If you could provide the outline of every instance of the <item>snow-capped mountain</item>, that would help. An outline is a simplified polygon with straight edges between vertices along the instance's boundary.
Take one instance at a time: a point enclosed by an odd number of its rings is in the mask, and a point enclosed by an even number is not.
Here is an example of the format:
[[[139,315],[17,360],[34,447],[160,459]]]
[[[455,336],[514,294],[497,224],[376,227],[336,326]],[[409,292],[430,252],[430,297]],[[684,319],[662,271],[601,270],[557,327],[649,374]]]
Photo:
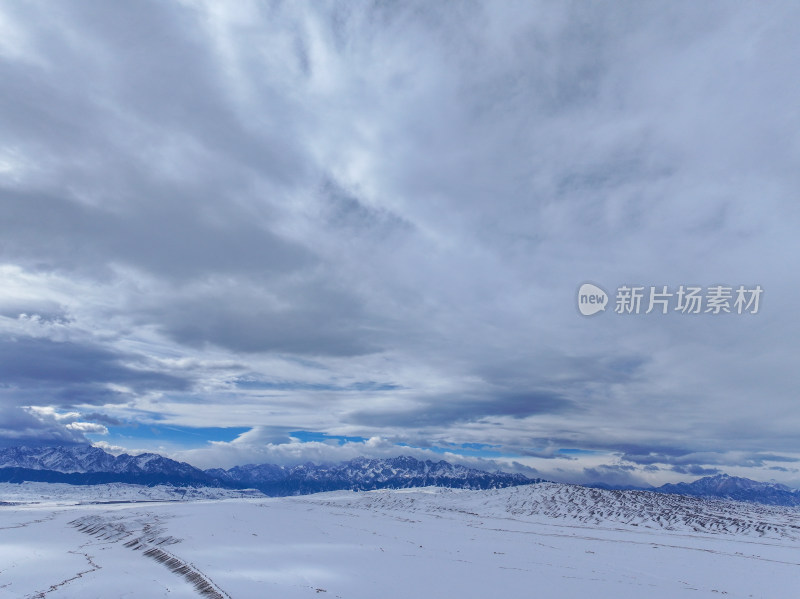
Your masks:
[[[336,465],[316,465],[310,463],[292,467],[282,467],[269,464],[238,466],[228,470],[214,469],[206,472],[224,481],[253,487],[271,495],[293,495],[338,490],[371,490],[387,488],[405,488],[431,486],[472,489],[488,489],[530,484],[538,481],[521,475],[501,472],[488,472],[449,463],[445,461],[433,462],[429,460],[421,461],[412,457],[404,456],[390,459],[377,459],[359,458]]]
[[[126,454],[115,456],[93,446],[75,445],[77,446],[31,448],[27,447],[16,447],[0,450],[0,468],[9,467],[27,468],[37,470],[50,470],[65,473],[89,473],[102,472],[125,473],[159,473],[194,474],[201,471],[186,463],[175,461],[153,453],[145,453],[133,456]]]
[[[87,485],[110,483],[123,483],[145,485],[170,485],[178,487],[211,487],[233,489],[256,489],[270,496],[301,495],[326,491],[347,490],[364,491],[382,489],[402,489],[431,486],[465,489],[496,489],[542,482],[519,474],[483,471],[441,461],[419,460],[407,456],[388,459],[359,458],[335,465],[316,465],[312,463],[288,467],[271,464],[252,464],[230,468],[204,470],[152,453],[114,456],[96,447],[75,445],[63,447],[16,447],[0,449],[0,482],[51,482]],[[764,483],[725,474],[700,479],[690,483],[667,484],[657,488],[641,489],[664,494],[745,501],[771,505],[800,506],[800,491],[774,483]]]
[[[13,447],[0,450],[0,481],[11,482],[31,481],[42,482],[61,482],[73,484],[95,484],[115,482],[150,485],[161,484],[219,486],[219,481],[193,466],[151,453],[146,453],[134,456],[126,454],[115,456],[95,447],[77,445],[60,447]]]
[[[800,492],[780,484],[759,482],[744,478],[722,474],[714,476],[705,477],[690,483],[667,484],[653,490],[662,493],[675,494],[709,498],[721,498],[754,502],[771,505],[800,506]]]
[[[115,457],[98,448],[86,445],[76,445],[61,447],[15,447],[0,449],[0,468],[6,468],[11,467],[38,470],[50,470],[65,473],[77,473],[111,471],[115,462]]]
[[[337,490],[364,490],[434,486],[473,489],[501,488],[538,482],[521,475],[472,469],[442,461],[420,461],[410,457],[383,459],[358,458],[338,465],[317,465],[310,463],[292,467],[285,467],[269,464],[238,466],[228,470],[214,469],[203,471],[190,465],[150,453],[132,456],[126,454],[114,456],[98,448],[86,446],[40,448],[19,447],[0,450],[0,481],[11,482],[31,481],[78,484],[125,483],[150,485],[167,484],[178,486],[208,486],[235,489],[253,488],[273,496],[295,495]]]

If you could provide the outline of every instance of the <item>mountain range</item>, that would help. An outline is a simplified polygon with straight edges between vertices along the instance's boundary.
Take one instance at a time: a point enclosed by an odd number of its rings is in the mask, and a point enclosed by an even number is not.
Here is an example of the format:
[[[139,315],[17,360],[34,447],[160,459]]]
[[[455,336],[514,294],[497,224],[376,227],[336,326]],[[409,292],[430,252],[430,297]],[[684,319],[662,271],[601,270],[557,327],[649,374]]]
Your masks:
[[[471,489],[494,489],[543,482],[520,474],[484,471],[442,461],[419,460],[408,456],[385,459],[358,458],[335,465],[318,465],[311,463],[294,466],[281,466],[273,464],[252,464],[225,469],[219,468],[204,470],[153,453],[112,455],[96,447],[80,445],[60,447],[15,447],[0,449],[0,482],[56,482],[85,485],[117,482],[152,486],[163,484],[179,487],[213,487],[231,489],[256,489],[269,496],[299,495],[326,491],[345,490],[363,491],[390,488],[408,488],[430,486]],[[759,482],[744,478],[720,474],[685,483],[667,484],[654,488],[625,487],[629,490],[643,490],[666,494],[745,501],[771,505],[800,506],[800,491],[779,484]],[[609,489],[607,485],[599,483],[589,486]]]
[[[585,486],[599,489],[621,491],[648,491],[673,495],[679,495],[702,498],[724,499],[751,502],[769,505],[800,506],[800,491],[781,484],[760,482],[741,477],[731,476],[725,473],[701,478],[690,483],[683,482],[675,484],[670,482],[659,487],[642,487],[630,485],[623,486],[600,483],[593,483]]]
[[[152,453],[146,453],[134,456],[126,454],[115,456],[99,448],[86,445],[75,445],[59,447],[15,447],[0,449],[0,482],[59,482],[80,485],[120,482],[145,485],[170,484],[177,486],[221,486],[214,477],[186,463],[180,462]]]
[[[705,477],[690,483],[666,484],[654,490],[662,493],[701,497],[712,497],[754,502],[772,505],[800,506],[800,492],[782,484],[760,482],[740,477],[719,474],[714,476]]]
[[[228,470],[220,469],[201,470],[188,464],[150,453],[133,456],[125,454],[115,456],[95,447],[87,446],[62,447],[14,447],[0,450],[0,482],[59,482],[84,485],[117,482],[148,485],[169,484],[176,486],[205,486],[235,489],[253,488],[271,496],[297,495],[336,490],[367,490],[432,486],[471,489],[492,489],[540,482],[518,474],[478,470],[442,461],[418,460],[412,457],[381,459],[358,458],[336,465],[317,465],[310,463],[289,467],[267,464],[237,466]]]

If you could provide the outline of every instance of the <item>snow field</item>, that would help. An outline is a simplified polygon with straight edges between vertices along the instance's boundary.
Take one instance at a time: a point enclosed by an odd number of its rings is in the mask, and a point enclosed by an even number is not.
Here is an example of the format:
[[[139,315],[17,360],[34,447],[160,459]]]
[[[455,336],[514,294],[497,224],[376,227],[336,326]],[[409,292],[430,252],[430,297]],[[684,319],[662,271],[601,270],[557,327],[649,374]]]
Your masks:
[[[0,506],[0,597],[30,598],[205,597],[240,599],[319,597],[361,598],[450,597],[483,599],[487,597],[613,598],[791,597],[800,578],[800,514],[796,510],[726,502],[706,502],[669,496],[624,494],[560,485],[535,485],[494,491],[459,491],[436,489],[358,493],[338,492],[299,497],[61,506],[55,505]]]

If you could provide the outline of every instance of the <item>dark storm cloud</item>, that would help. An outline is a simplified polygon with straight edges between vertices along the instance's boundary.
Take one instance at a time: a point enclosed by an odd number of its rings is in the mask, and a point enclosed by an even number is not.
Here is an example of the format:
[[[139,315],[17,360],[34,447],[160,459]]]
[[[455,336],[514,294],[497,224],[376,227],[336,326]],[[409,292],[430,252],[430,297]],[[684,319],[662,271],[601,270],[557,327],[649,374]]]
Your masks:
[[[108,384],[114,384],[129,387],[132,393],[145,393],[149,391],[186,391],[190,385],[189,381],[174,375],[149,370],[145,366],[135,367],[139,361],[134,355],[115,352],[102,347],[71,342],[58,342],[47,339],[22,338],[0,340],[0,378],[6,388],[19,389],[18,394],[30,403],[52,403],[63,406],[82,404],[99,404],[129,401],[132,395],[108,389]]]
[[[509,416],[513,418],[525,418],[531,416],[545,414],[565,414],[579,409],[574,402],[565,398],[557,391],[526,391],[487,393],[481,396],[466,393],[457,397],[453,396],[430,397],[404,409],[362,410],[349,414],[349,420],[356,424],[371,426],[393,426],[414,428],[418,427],[447,426],[457,423],[477,422],[483,419],[500,416]]]
[[[666,448],[661,446],[648,448],[644,447],[631,448],[623,444],[615,445],[608,447],[622,452],[620,457],[629,462],[642,465],[653,464],[659,464],[672,465],[673,469],[690,468],[698,468],[700,464],[714,464],[723,466],[740,465],[750,467],[763,467],[769,462],[793,463],[800,461],[800,458],[772,453],[760,452],[736,452],[732,454],[727,449],[721,448],[708,449],[699,451],[688,444],[683,447]]]
[[[328,384],[312,383],[308,383],[300,381],[264,381],[246,378],[236,380],[237,388],[248,389],[275,390],[300,390],[323,391],[392,391],[404,389],[392,383],[383,383],[375,381],[360,381],[344,386],[337,386]]]
[[[229,287],[215,287],[198,292],[194,297],[173,299],[170,306],[157,308],[151,316],[159,322],[162,330],[178,342],[191,346],[202,346],[209,343],[240,352],[274,352],[303,355],[338,356],[353,356],[377,351],[376,335],[365,326],[368,316],[361,305],[347,292],[335,289],[320,281],[289,283],[289,288],[276,284],[272,290],[247,289],[246,284],[234,292]],[[286,297],[292,298],[288,305],[283,304]]]
[[[688,474],[694,476],[711,476],[722,473],[722,470],[715,468],[708,468],[698,465],[692,465],[688,466],[672,466],[671,470],[681,474]]]
[[[591,384],[600,386],[616,383],[629,383],[642,376],[643,369],[649,359],[645,357],[613,352],[599,353],[581,356],[569,356],[558,353],[541,352],[538,348],[526,348],[517,355],[507,356],[501,353],[494,355],[488,351],[474,367],[474,371],[499,392],[530,387],[547,380],[565,392],[576,393]]]
[[[632,462],[640,464],[667,463],[671,463],[691,453],[686,448],[679,445],[674,446],[661,444],[645,445],[636,445],[622,442],[624,443],[614,443],[613,448],[621,452],[625,459]]]
[[[597,467],[587,468],[583,470],[581,483],[590,484],[600,482],[611,485],[629,486],[648,486],[636,473],[634,467],[626,465],[602,465]]]
[[[128,264],[162,276],[178,279],[221,272],[232,274],[247,273],[258,278],[289,271],[314,262],[307,251],[280,238],[242,217],[229,217],[221,210],[217,216],[202,213],[206,207],[201,199],[179,199],[168,197],[155,201],[147,195],[121,211],[83,205],[69,198],[57,198],[49,195],[24,193],[8,189],[0,189],[3,200],[4,217],[0,223],[0,232],[3,236],[6,256],[43,268],[101,272],[110,263]]]
[[[108,426],[121,426],[125,424],[124,421],[110,416],[106,414],[97,412],[87,412],[81,414],[81,418],[84,420],[97,423]]]

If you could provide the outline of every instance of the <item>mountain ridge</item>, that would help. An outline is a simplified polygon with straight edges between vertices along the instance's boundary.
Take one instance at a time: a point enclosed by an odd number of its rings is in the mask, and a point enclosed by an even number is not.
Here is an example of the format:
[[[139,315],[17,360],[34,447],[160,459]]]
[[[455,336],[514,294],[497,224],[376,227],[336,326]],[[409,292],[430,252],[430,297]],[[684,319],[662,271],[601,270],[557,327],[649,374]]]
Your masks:
[[[730,499],[741,501],[751,501],[771,505],[779,505],[800,506],[800,491],[778,483],[761,482],[726,474],[720,474],[712,476],[704,477],[689,483],[669,483],[653,489],[656,492],[697,497],[708,497]]]
[[[315,465],[310,463],[288,467],[271,464],[252,464],[237,466],[227,470],[215,469],[207,471],[223,480],[252,486],[268,493],[295,494],[346,489],[364,491],[388,488],[407,488],[431,486],[472,489],[487,489],[536,483],[542,479],[531,479],[523,475],[500,472],[490,472],[452,464],[445,461],[418,460],[408,455],[394,458],[379,459],[360,457],[343,463]]]
[[[631,485],[610,485],[599,482],[583,485],[589,488],[608,490],[624,490],[647,491],[672,495],[680,495],[692,497],[714,499],[725,499],[758,503],[767,505],[800,506],[800,491],[779,483],[761,482],[742,477],[733,476],[726,474],[719,474],[711,476],[706,476],[691,482],[669,483],[656,487],[642,487]]]
[[[519,474],[481,470],[443,461],[419,460],[410,456],[390,458],[372,458],[362,457],[336,464],[319,464],[309,463],[293,466],[282,466],[267,463],[236,466],[228,469],[214,468],[205,470],[153,453],[112,455],[99,448],[86,445],[57,447],[13,447],[0,449],[0,482],[56,482],[80,485],[123,483],[146,485],[172,485],[178,487],[196,487],[201,486],[234,489],[256,489],[269,496],[301,495],[327,491],[345,490],[364,491],[383,489],[404,489],[429,486],[470,489],[492,489],[546,482]],[[657,487],[624,486],[625,490],[643,491],[710,499],[725,499],[764,504],[800,507],[800,491],[777,483],[767,483],[724,474],[699,478],[693,482],[670,483]],[[611,490],[623,490],[600,482],[582,486]]]
[[[87,446],[63,447],[14,447],[0,450],[0,482],[61,482],[79,485],[118,482],[149,485],[170,484],[177,486],[206,486],[236,489],[253,488],[271,496],[301,495],[324,491],[345,490],[362,491],[389,488],[406,488],[432,486],[472,489],[491,489],[535,483],[541,481],[516,474],[478,470],[445,462],[421,461],[409,456],[385,459],[359,458],[338,464],[306,464],[288,467],[271,464],[252,464],[230,468],[205,470],[152,453],[114,456],[99,448]]]

